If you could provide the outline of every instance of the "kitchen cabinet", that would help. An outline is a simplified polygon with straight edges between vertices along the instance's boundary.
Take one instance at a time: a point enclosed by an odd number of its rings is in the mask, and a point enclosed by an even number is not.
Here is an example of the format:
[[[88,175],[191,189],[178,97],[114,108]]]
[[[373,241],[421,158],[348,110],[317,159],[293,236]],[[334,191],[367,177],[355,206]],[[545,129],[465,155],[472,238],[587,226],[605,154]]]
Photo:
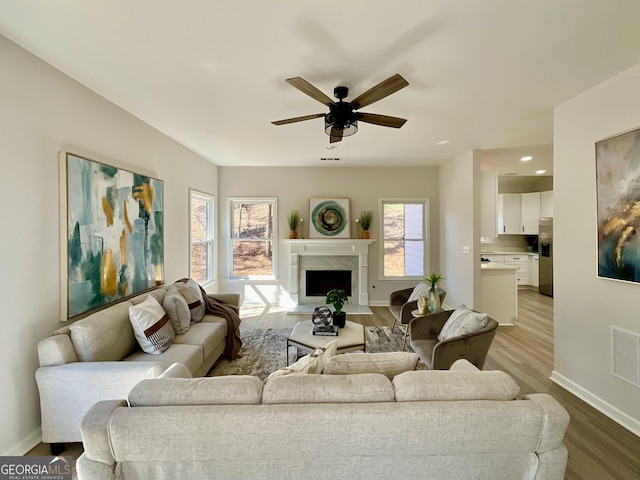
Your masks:
[[[553,190],[550,191],[540,192],[540,217],[553,217]]]
[[[540,192],[533,192],[531,193],[525,193],[521,194],[522,230],[521,234],[529,235],[538,234],[538,227],[541,209],[541,197]]]
[[[514,194],[502,194],[498,195],[498,234],[513,234],[534,235],[538,235],[538,225],[541,214],[541,196],[540,192],[530,192],[532,193]]]
[[[505,255],[504,258],[505,258],[504,263],[507,265],[511,265],[518,268],[516,272],[516,280],[518,286],[525,285],[529,285],[529,255],[521,255],[515,254],[513,255]]]
[[[498,197],[498,234],[518,234],[522,233],[522,217],[521,194],[500,194]]]
[[[481,222],[481,242],[486,243],[493,243],[498,232],[497,227],[497,209],[498,187],[498,180],[497,171],[493,170],[481,170],[481,196],[480,200]]]

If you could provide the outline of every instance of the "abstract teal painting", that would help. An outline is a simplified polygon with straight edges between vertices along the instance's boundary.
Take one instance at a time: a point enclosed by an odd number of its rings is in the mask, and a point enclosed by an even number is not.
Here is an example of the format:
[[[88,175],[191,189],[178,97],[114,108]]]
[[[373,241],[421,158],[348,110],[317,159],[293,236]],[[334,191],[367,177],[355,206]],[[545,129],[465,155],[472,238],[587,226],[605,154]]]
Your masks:
[[[634,282],[640,282],[640,237],[637,233],[640,228],[640,129],[638,129],[603,140],[596,143],[596,164],[598,251],[598,277]]]
[[[61,193],[66,196],[61,201],[66,207],[66,249],[62,266],[66,274],[66,283],[63,287],[63,320],[79,316],[147,290],[163,283],[164,274],[163,197],[163,181],[102,163],[64,151],[61,159],[64,170],[60,181],[66,186]]]

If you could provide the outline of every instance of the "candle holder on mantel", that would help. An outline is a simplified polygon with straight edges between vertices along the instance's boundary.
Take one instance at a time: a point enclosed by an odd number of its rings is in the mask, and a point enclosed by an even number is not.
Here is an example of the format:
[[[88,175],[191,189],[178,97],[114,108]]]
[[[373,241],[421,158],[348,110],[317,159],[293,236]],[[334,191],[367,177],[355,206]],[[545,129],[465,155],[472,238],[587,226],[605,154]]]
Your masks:
[[[358,239],[358,233],[359,219],[357,218],[355,219],[356,227],[355,225],[354,239]]]
[[[299,221],[300,223],[300,238],[303,239],[304,237],[304,219],[302,218],[301,217]]]

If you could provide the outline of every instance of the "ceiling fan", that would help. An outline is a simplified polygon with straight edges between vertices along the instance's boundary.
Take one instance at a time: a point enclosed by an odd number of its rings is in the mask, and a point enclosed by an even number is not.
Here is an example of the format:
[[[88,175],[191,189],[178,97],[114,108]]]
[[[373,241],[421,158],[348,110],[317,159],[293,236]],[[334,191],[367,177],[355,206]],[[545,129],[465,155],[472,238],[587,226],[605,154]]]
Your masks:
[[[322,113],[292,118],[271,122],[275,125],[282,125],[324,117],[325,121],[325,131],[330,137],[330,143],[340,142],[343,137],[352,135],[358,131],[358,121],[387,127],[398,128],[402,127],[407,120],[402,118],[356,111],[362,108],[390,95],[410,84],[401,75],[396,74],[363,93],[350,102],[343,101],[348,95],[348,88],[344,86],[338,86],[334,88],[334,95],[338,103],[301,77],[288,78],[286,82],[316,100],[329,107],[329,113]]]

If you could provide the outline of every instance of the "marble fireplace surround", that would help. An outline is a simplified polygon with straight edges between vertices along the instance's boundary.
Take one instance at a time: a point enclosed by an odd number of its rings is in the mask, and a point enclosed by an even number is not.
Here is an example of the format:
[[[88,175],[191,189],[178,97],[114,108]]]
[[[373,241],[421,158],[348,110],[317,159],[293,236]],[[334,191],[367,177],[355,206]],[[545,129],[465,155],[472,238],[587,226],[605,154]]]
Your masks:
[[[324,303],[324,299],[317,297],[305,297],[304,286],[305,269],[324,269],[328,270],[337,269],[343,270],[348,269],[352,271],[352,296],[349,304],[367,307],[369,298],[368,271],[368,255],[369,245],[375,241],[370,239],[295,239],[285,241],[289,247],[288,268],[289,266],[290,289],[289,293],[292,301],[297,305],[310,305]]]

